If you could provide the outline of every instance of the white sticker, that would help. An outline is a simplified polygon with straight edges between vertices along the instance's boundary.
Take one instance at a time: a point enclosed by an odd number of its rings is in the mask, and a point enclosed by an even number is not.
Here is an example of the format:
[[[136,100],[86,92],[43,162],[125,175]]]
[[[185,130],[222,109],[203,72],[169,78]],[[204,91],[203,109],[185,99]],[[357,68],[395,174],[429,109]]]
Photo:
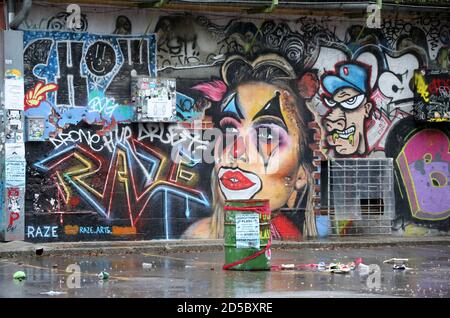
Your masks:
[[[240,213],[235,215],[236,229],[236,248],[260,248],[260,236],[259,217],[259,213]]]
[[[9,160],[5,161],[5,180],[6,186],[25,186],[26,165],[26,161],[25,160],[19,161],[7,161]]]
[[[24,110],[24,82],[23,78],[15,79],[5,79],[5,109],[13,109]]]
[[[24,158],[25,156],[25,148],[24,143],[5,143],[5,158]],[[15,160],[17,159],[13,159],[11,160]]]

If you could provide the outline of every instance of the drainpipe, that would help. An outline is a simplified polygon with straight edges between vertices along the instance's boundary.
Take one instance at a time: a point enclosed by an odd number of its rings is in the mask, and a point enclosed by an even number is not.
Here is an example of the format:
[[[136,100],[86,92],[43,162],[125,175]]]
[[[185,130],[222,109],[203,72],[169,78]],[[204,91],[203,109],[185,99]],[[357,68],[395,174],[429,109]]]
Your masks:
[[[8,0],[7,5],[8,3],[8,20],[9,28],[15,30],[18,28],[21,23],[25,20],[29,13],[32,5],[32,0],[24,0],[22,6],[22,7],[19,12],[15,14],[16,9],[15,11],[14,1],[12,0]]]

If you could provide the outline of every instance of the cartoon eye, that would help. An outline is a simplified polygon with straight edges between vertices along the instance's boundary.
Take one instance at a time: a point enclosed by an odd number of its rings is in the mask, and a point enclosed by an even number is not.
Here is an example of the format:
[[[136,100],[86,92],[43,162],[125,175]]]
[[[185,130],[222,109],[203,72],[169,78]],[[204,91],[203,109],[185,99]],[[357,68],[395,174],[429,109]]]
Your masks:
[[[347,109],[354,109],[360,106],[360,105],[363,101],[365,97],[364,94],[360,94],[360,95],[355,96],[346,100],[347,101],[341,102],[341,104],[342,106]]]
[[[337,103],[334,101],[325,97],[324,96],[324,100],[326,104],[330,107],[334,107]]]

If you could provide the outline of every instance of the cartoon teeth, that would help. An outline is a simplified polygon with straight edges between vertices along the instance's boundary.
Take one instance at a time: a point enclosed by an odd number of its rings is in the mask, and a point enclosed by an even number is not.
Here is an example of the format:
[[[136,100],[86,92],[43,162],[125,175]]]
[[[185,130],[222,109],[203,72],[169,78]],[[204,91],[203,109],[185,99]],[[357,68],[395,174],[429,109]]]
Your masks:
[[[335,130],[332,135],[333,142],[337,142],[335,141],[339,138],[344,139],[348,139],[353,146],[354,142],[355,126],[352,126],[343,131],[339,131]]]

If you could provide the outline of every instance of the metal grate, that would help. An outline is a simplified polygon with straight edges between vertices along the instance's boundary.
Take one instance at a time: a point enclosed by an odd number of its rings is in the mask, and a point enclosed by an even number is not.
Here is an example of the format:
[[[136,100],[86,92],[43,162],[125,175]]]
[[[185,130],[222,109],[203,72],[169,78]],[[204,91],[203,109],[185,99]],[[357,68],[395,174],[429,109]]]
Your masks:
[[[393,174],[393,158],[379,159],[368,159],[358,158],[356,159],[338,159],[328,160],[327,167],[328,174],[327,179],[327,211],[330,222],[329,229],[329,235],[375,235],[391,233],[391,223],[395,213],[395,204]]]

